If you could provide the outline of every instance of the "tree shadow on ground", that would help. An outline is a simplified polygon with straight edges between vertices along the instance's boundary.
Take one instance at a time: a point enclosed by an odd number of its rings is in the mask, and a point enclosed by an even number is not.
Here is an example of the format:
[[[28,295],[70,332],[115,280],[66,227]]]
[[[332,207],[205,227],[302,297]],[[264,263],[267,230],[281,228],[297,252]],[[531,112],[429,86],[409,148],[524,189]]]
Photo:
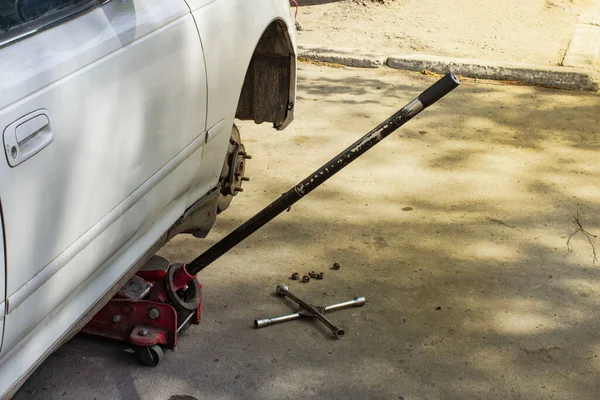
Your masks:
[[[166,399],[174,395],[213,398],[275,399],[286,398],[463,399],[467,398],[498,399],[594,398],[600,390],[597,374],[600,363],[600,268],[592,263],[589,245],[583,238],[574,238],[575,252],[566,258],[566,237],[575,229],[571,219],[578,212],[589,231],[600,233],[597,153],[599,96],[537,88],[466,84],[396,133],[201,273],[205,299],[202,325],[190,329],[181,339],[176,353],[169,353],[162,365],[154,369],[138,368],[125,356],[114,357],[123,347],[77,337],[48,359],[16,398],[79,399],[83,390],[98,399],[116,398]],[[248,124],[241,126],[247,149],[255,156],[247,170],[254,178],[245,193],[223,214],[207,240],[178,237],[160,253],[172,262],[190,260],[431,84],[431,77],[388,71],[331,70],[313,66],[301,66],[297,121],[286,132],[276,133]],[[331,314],[331,319],[348,330],[345,339],[336,341],[311,322],[293,322],[254,331],[252,319],[286,314],[290,308],[270,295],[281,280],[288,283],[293,292],[316,303],[330,304],[364,294],[367,306]],[[324,270],[327,278],[304,285],[285,280],[291,273],[312,270]],[[339,271],[328,270],[333,261],[343,265]]]

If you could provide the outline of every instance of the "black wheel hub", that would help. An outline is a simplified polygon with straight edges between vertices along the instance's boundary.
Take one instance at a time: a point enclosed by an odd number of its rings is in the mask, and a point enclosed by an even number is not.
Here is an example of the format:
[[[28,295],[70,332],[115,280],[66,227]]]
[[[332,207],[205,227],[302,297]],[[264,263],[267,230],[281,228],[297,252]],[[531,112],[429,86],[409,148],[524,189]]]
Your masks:
[[[250,179],[244,176],[245,172],[245,164],[247,159],[251,159],[251,156],[246,153],[245,147],[241,142],[240,134],[238,129],[234,124],[229,144],[229,146],[220,177],[220,197],[218,205],[218,212],[224,211],[230,204],[234,196],[243,191],[242,183]]]

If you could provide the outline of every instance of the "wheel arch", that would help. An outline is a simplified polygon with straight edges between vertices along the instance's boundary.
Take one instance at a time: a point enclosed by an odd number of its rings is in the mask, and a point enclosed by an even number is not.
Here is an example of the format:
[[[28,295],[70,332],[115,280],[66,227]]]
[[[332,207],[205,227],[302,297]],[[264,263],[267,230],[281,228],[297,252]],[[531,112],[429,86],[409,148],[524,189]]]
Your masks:
[[[296,57],[294,45],[285,21],[276,17],[264,30],[257,43],[248,65],[239,98],[235,117],[241,120],[252,120],[256,123],[271,122],[276,129],[280,130],[285,128],[293,121],[296,85]]]

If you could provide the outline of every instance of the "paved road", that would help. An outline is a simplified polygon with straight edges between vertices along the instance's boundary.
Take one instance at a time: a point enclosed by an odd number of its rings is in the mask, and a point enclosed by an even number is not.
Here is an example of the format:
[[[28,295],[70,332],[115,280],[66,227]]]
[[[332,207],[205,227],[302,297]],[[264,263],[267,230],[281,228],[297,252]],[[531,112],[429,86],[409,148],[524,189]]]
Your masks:
[[[600,234],[599,96],[526,87],[466,82],[457,91],[421,116],[203,272],[205,304],[202,324],[186,331],[176,353],[169,353],[158,368],[140,367],[122,345],[78,336],[49,358],[20,391],[16,399],[108,400],[279,399],[589,399],[598,397],[600,360],[600,266],[593,264],[591,247],[580,234],[573,238],[574,253],[565,258],[567,236],[576,229],[571,219],[577,214],[587,231]],[[303,64],[301,68],[297,120],[289,130],[277,133],[265,126],[242,124],[242,136],[253,159],[248,168],[252,179],[206,240],[178,237],[160,253],[174,262],[192,258],[429,85],[435,78],[397,71],[337,69]],[[288,313],[289,303],[272,295],[277,282],[287,282],[295,293],[317,303],[332,303],[364,295],[368,302],[366,307],[337,312],[330,317],[347,330],[346,338],[336,341],[320,326],[300,321],[254,331],[252,319]],[[310,270],[325,271],[325,280],[301,284],[285,280],[292,273]],[[333,261],[342,264],[339,271],[328,270]]]

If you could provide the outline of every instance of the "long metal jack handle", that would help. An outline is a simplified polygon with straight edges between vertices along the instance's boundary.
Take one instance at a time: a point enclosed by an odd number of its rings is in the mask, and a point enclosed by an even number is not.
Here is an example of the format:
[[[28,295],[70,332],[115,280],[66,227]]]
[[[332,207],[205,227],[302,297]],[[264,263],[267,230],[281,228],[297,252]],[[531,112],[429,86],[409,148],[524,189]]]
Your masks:
[[[185,271],[190,276],[194,276],[221,256],[302,198],[367,151],[407,122],[423,110],[443,97],[459,85],[459,80],[452,72],[443,77],[393,115],[318,169],[301,182],[218,242],[185,266]]]

